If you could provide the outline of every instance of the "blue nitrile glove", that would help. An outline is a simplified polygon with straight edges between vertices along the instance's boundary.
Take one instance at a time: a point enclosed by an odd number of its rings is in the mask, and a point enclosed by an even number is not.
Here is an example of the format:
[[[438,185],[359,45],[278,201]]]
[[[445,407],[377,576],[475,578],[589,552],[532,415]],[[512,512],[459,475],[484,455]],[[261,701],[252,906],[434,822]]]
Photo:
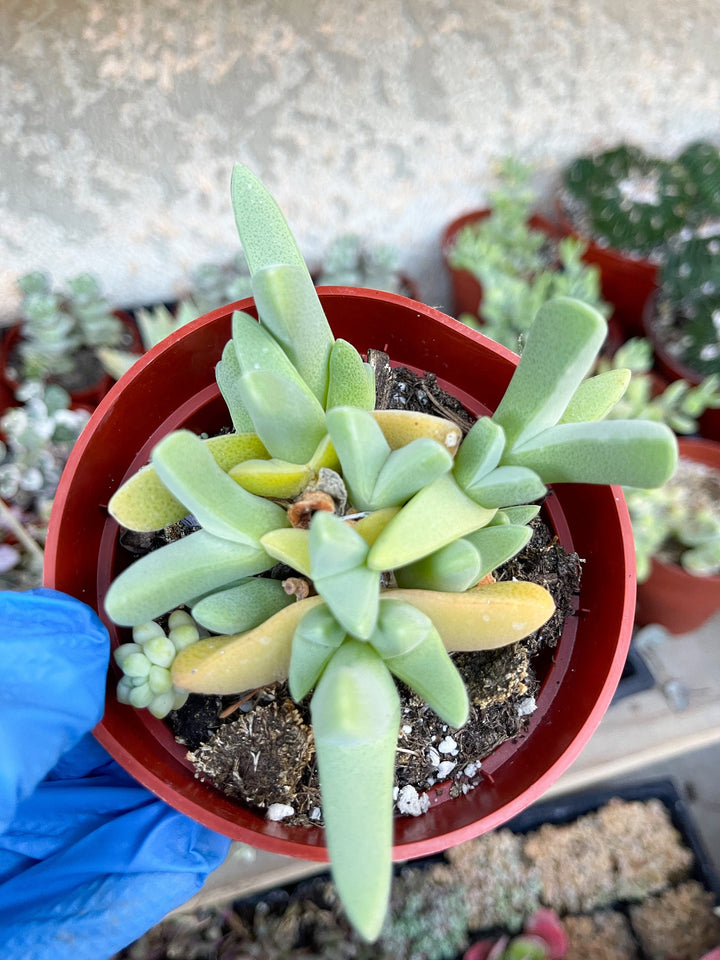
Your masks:
[[[57,591],[42,589],[24,593],[0,592],[0,944],[2,955],[18,960],[106,960],[191,897],[226,856],[230,841],[172,809],[127,775],[88,732],[102,715],[109,650],[108,633],[92,609]]]

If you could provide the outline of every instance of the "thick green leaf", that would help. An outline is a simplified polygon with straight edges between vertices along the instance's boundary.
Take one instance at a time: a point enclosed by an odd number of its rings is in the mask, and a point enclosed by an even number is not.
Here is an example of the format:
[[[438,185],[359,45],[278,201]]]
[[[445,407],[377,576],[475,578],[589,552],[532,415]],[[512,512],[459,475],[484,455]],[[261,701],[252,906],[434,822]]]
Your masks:
[[[639,420],[627,421],[616,420],[577,424],[561,424],[551,428],[514,450],[510,462],[533,469],[547,483],[572,482],[580,483],[615,484],[645,488],[661,486],[674,472],[677,462],[677,442],[671,430],[662,424]]]
[[[504,508],[497,513],[489,525],[500,525],[500,523],[507,523],[515,525],[526,525],[537,516],[541,508],[539,504],[530,504],[528,505],[520,505]]]
[[[238,433],[254,432],[254,425],[242,399],[239,383],[241,373],[233,343],[231,339],[225,346],[222,356],[215,369],[215,378],[231,417],[234,428]]]
[[[631,376],[631,371],[627,369],[612,369],[583,381],[577,389],[559,422],[564,423],[602,420],[622,397],[627,389]]]
[[[325,604],[312,608],[300,621],[293,637],[288,679],[291,695],[299,703],[315,685],[333,653],[340,647],[347,635],[345,630],[337,621]]]
[[[256,371],[273,373],[295,384],[320,406],[321,404],[281,346],[264,326],[252,317],[241,311],[235,311],[232,320],[232,330],[234,347],[241,375]]]
[[[460,538],[428,556],[395,571],[395,577],[399,588],[434,590],[452,592],[463,592],[478,582],[481,576],[481,558],[474,546],[466,538]]]
[[[333,345],[330,354],[326,410],[346,405],[369,411],[373,411],[375,404],[375,386],[374,373],[369,377],[367,366],[354,346],[343,339],[337,339]]]
[[[511,523],[510,524],[489,526],[468,535],[467,539],[476,549],[480,558],[480,564],[478,580],[499,567],[520,552],[527,544],[531,538],[532,532],[531,527]]]
[[[371,549],[367,559],[368,566],[377,571],[395,569],[416,561],[440,549],[455,540],[486,525],[493,517],[495,510],[481,507],[465,495],[450,473],[442,476],[416,494],[382,530]]]
[[[197,601],[192,607],[192,615],[200,625],[217,634],[233,634],[252,629],[262,623],[289,604],[295,602],[295,598],[287,594],[283,588],[282,582],[268,577],[249,577],[234,586],[216,591]]]
[[[118,625],[133,626],[150,621],[183,604],[244,577],[260,573],[273,566],[273,560],[258,546],[254,547],[219,538],[200,530],[150,553],[138,560],[120,574],[112,583],[105,599],[105,608],[109,617]]]
[[[256,432],[272,457],[300,464],[308,463],[325,434],[325,417],[322,408],[314,396],[286,378],[270,371],[252,371],[243,375],[240,381],[241,393],[246,406],[250,412]]]
[[[414,494],[450,470],[453,463],[453,458],[446,448],[432,438],[420,438],[399,449],[391,452],[379,474],[373,492],[369,508],[374,510],[403,504]]]
[[[352,505],[359,510],[371,510],[372,497],[379,474],[391,451],[380,427],[369,412],[349,406],[340,406],[329,410],[326,416],[327,429],[341,465],[344,478]]]
[[[488,417],[481,417],[474,424],[463,440],[457,453],[453,470],[456,479],[460,487],[465,490],[478,482],[499,464],[505,445],[505,434],[501,427]]]
[[[374,941],[379,934],[388,907],[391,883],[393,822],[392,797],[396,745],[400,721],[400,701],[392,677],[380,658],[368,644],[348,640],[335,653],[322,674],[311,702],[312,723],[317,754],[326,840],[334,879],[343,905],[353,926],[367,941]]]
[[[335,515],[325,511],[319,511],[314,514],[310,527],[309,546],[313,578],[336,574],[353,569],[364,563],[368,550],[367,542],[351,526]]]
[[[537,475],[531,469],[515,466],[502,466],[496,468],[473,484],[464,488],[465,493],[474,501],[488,508],[503,508],[531,502],[544,496],[547,492],[545,486]]]
[[[393,674],[409,686],[449,725],[456,728],[463,726],[468,720],[469,704],[464,683],[431,620],[411,604],[396,600],[381,600],[377,626],[369,641]]]
[[[540,309],[530,329],[520,362],[492,419],[504,429],[506,437],[506,450],[524,443],[559,421],[576,390],[590,369],[607,333],[607,326],[601,315],[591,307],[577,300],[561,297],[546,302]]]
[[[259,269],[252,278],[253,293],[262,324],[269,330],[320,403],[324,405],[328,387],[328,363],[334,339],[314,285],[305,267],[294,264],[276,264]]]
[[[286,564],[299,573],[307,577],[311,575],[309,544],[309,530],[297,528],[286,528],[271,531],[260,539],[261,545],[271,557],[280,562]]]
[[[259,178],[244,165],[236,164],[233,170],[231,184],[231,195],[236,224],[243,250],[251,275],[264,267],[280,264],[296,265],[307,269],[304,260],[280,207]]]
[[[273,529],[289,525],[285,511],[275,503],[249,493],[232,480],[216,462],[207,446],[198,436],[187,430],[178,430],[163,438],[152,451],[152,463],[158,476],[167,489],[193,514],[203,529],[219,537],[254,546],[262,535]]]

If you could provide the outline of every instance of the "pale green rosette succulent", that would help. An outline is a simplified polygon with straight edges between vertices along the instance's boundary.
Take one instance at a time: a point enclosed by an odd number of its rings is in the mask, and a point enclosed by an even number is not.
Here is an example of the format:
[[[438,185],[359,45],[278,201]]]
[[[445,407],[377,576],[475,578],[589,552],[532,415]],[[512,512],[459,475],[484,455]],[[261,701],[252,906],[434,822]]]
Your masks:
[[[153,451],[151,462],[116,492],[109,509],[122,526],[154,530],[192,513],[201,529],[136,561],[114,581],[106,598],[106,611],[118,625],[137,627],[183,604],[211,635],[182,647],[171,665],[172,689],[226,695],[286,678],[297,701],[309,695],[320,775],[325,831],[334,877],[350,920],[368,941],[377,938],[387,909],[391,873],[393,768],[400,719],[395,677],[411,687],[451,727],[461,727],[468,718],[468,697],[450,652],[503,646],[532,633],[552,615],[554,604],[546,590],[532,583],[478,583],[524,547],[548,482],[613,483],[650,487],[662,484],[675,468],[674,435],[662,424],[600,420],[623,392],[626,379],[616,373],[585,380],[606,333],[599,313],[572,299],[552,301],[537,314],[521,362],[496,413],[479,419],[462,441],[457,427],[439,418],[396,411],[374,411],[374,377],[352,344],[334,339],[303,259],[276,203],[252,172],[237,165],[232,180],[233,203],[260,320],[238,312],[216,372],[235,432],[205,441],[182,429],[164,438]],[[278,562],[286,563],[311,585],[311,596],[297,601],[264,574]],[[344,491],[295,526],[295,509],[324,476]]]

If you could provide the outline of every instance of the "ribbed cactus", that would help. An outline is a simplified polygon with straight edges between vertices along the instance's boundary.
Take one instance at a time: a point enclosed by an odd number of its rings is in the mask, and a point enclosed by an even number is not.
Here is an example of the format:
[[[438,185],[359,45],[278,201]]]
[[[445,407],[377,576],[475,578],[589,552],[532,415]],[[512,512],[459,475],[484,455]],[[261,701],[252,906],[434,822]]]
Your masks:
[[[586,222],[590,234],[599,243],[637,255],[648,256],[657,254],[663,246],[684,224],[688,211],[698,198],[698,188],[690,168],[678,161],[667,161],[652,157],[636,146],[621,145],[603,153],[579,157],[568,166],[564,174],[564,186],[568,196],[571,217],[578,226]]]
[[[697,192],[688,218],[693,222],[699,224],[720,216],[720,148],[706,141],[696,141],[685,148],[676,161],[687,169],[696,187]]]

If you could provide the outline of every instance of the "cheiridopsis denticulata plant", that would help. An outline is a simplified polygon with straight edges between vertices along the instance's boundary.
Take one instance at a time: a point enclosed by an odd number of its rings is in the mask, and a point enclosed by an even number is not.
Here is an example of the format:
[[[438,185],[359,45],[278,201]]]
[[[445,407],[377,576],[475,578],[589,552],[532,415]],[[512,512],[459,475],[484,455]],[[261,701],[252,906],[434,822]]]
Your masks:
[[[173,431],[156,445],[150,462],[116,492],[109,511],[124,527],[153,531],[192,513],[201,529],[139,559],[119,575],[106,595],[106,611],[117,624],[137,627],[185,604],[199,624],[216,634],[187,645],[175,658],[170,671],[176,688],[201,693],[236,693],[287,678],[295,700],[312,693],[311,714],[320,778],[326,839],[336,885],[352,923],[370,941],[378,935],[387,907],[391,877],[393,770],[401,710],[393,676],[410,685],[452,727],[462,727],[468,716],[468,697],[449,652],[499,647],[522,638],[542,625],[554,611],[551,597],[540,585],[517,582],[479,584],[483,576],[523,549],[548,482],[628,483],[648,487],[663,483],[675,468],[676,446],[672,432],[662,425],[642,422],[587,422],[603,416],[625,388],[626,374],[615,370],[583,382],[605,337],[606,325],[599,313],[572,299],[545,304],[529,336],[523,358],[495,415],[479,419],[463,440],[456,426],[439,418],[400,411],[375,411],[373,374],[351,343],[334,339],[309,274],[280,209],[259,180],[245,167],[235,166],[232,185],[233,203],[260,321],[237,311],[216,374],[235,432],[203,440],[186,430]],[[296,601],[264,574],[280,560],[312,584],[313,595]],[[298,505],[319,493],[325,507],[305,513]],[[310,522],[295,526],[296,513]]]

